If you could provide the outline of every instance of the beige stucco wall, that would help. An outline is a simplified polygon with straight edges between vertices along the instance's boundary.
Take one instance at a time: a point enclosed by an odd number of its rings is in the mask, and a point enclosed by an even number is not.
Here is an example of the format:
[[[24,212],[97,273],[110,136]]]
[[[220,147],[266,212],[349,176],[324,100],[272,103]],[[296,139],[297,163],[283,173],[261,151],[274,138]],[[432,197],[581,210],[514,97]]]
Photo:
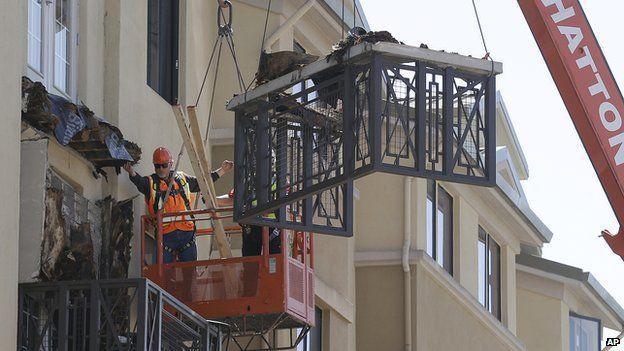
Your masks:
[[[19,0],[9,0],[3,2],[0,14],[0,50],[3,54],[3,61],[0,67],[0,94],[3,100],[3,105],[0,111],[0,119],[2,123],[0,130],[0,163],[0,177],[5,184],[0,191],[0,197],[2,201],[0,205],[0,233],[3,243],[0,247],[0,300],[0,313],[3,317],[0,321],[0,339],[4,345],[15,345],[17,332],[17,299],[19,227],[19,183],[20,161],[20,117],[21,101],[20,92],[22,67],[25,59],[24,51],[25,43],[22,36],[24,25],[26,2]]]
[[[555,298],[522,289],[518,289],[517,295],[518,307],[518,335],[525,344],[528,351],[554,351],[558,350],[565,351],[569,349],[569,342],[568,337],[569,333],[568,324],[568,310],[563,301]]]
[[[517,323],[518,335],[527,344],[527,350],[569,350],[569,320],[571,312],[579,315],[601,320],[601,326],[615,330],[622,330],[622,325],[619,319],[605,303],[597,299],[597,295],[584,282],[526,266],[517,265]]]
[[[469,292],[446,274],[421,250],[412,255],[411,261],[412,315],[412,344],[416,350],[524,350],[522,343],[498,321],[482,308]],[[386,265],[382,266],[361,266],[356,269],[357,293],[357,350],[397,350],[402,348],[404,344],[403,272],[400,265]]]

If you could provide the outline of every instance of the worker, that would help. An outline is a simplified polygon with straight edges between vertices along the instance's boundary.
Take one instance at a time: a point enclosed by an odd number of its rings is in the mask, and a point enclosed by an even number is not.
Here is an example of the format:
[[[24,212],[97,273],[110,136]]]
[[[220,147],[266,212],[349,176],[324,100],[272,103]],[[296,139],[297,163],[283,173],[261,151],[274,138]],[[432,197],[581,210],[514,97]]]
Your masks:
[[[263,235],[263,226],[251,225],[241,225],[242,231],[242,257],[262,255]],[[269,227],[269,254],[279,254],[281,251],[281,234],[279,229],[275,228]],[[234,189],[231,189],[229,193],[230,194],[219,196],[218,201],[221,206],[233,206]],[[273,220],[277,217],[275,212],[271,212],[264,217]]]
[[[144,196],[149,214],[155,216],[157,211],[162,207],[163,213],[167,213],[187,211],[192,209],[189,197],[191,193],[199,193],[200,189],[196,178],[181,172],[174,173],[172,169],[173,159],[169,149],[159,146],[153,153],[153,161],[155,172],[149,176],[140,176],[128,162],[123,167],[128,174],[131,181]],[[171,263],[176,259],[180,262],[197,261],[197,249],[195,239],[195,223],[191,220],[187,220],[186,216],[164,217],[162,229],[164,250],[163,255],[163,263]],[[225,159],[219,168],[211,173],[211,177],[214,182],[233,169],[233,162]],[[175,180],[164,206],[160,205],[166,194],[171,179]]]

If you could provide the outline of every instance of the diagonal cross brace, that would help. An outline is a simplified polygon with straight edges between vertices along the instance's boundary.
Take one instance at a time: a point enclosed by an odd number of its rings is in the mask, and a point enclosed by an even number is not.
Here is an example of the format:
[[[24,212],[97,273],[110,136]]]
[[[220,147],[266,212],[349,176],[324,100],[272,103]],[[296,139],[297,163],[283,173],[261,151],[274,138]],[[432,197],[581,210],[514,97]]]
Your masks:
[[[205,162],[205,166],[208,167],[207,161],[205,155],[202,142],[197,146],[201,149],[204,156],[201,162],[195,147],[192,141],[191,136],[185,122],[182,110],[178,104],[172,106],[177,123],[194,172],[198,181],[202,196],[207,206],[212,208],[216,208],[216,202],[215,193],[211,190],[215,188],[211,178],[206,176],[206,172],[202,166],[202,162]],[[221,220],[214,220],[214,228],[215,238],[221,258],[228,258],[232,257],[231,249],[227,241],[224,227]],[[196,124],[198,123],[193,109],[191,109],[193,117],[189,115],[189,119],[194,119]],[[192,121],[190,126],[194,127]],[[197,132],[199,132],[198,125],[197,128]]]

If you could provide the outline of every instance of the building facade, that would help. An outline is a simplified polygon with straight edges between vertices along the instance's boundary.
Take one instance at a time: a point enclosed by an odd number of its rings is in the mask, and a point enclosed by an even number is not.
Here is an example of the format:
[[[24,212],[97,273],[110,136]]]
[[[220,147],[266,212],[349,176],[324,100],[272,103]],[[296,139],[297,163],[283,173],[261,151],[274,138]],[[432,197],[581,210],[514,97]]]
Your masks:
[[[355,235],[351,238],[315,236],[315,292],[319,327],[300,348],[310,350],[587,350],[570,346],[570,322],[581,316],[599,319],[607,327],[622,331],[623,315],[618,304],[596,285],[546,265],[538,254],[553,235],[531,210],[519,182],[528,178],[528,168],[501,96],[497,96],[497,187],[483,188],[382,174],[371,175],[355,182]],[[2,313],[7,316],[0,325],[0,336],[9,344],[17,343],[17,283],[32,281],[40,269],[41,238],[46,214],[43,204],[46,180],[51,172],[87,203],[95,203],[109,196],[120,201],[137,194],[126,174],[107,169],[107,177],[95,177],[93,162],[51,137],[33,137],[32,130],[22,125],[20,137],[20,77],[43,83],[49,92],[85,106],[120,129],[125,137],[141,146],[143,160],[135,167],[140,174],[152,174],[151,151],[161,145],[177,151],[182,143],[170,104],[194,105],[218,34],[216,1],[178,0],[9,0],[0,16],[0,49],[10,54],[0,68],[3,77],[0,92],[7,103],[1,113],[6,126],[0,132],[3,177],[13,186],[4,187],[0,219],[6,244],[0,248]],[[351,1],[333,0],[234,0],[233,27],[237,61],[245,82],[249,84],[257,69],[268,3],[270,7],[264,43],[268,51],[297,49],[322,57],[353,23],[368,28],[362,8],[353,9]],[[239,92],[234,61],[225,47],[215,90],[207,83],[198,106],[200,125],[207,125],[211,94],[215,94],[210,137],[212,164],[233,158],[233,114],[225,110],[225,102]],[[140,276],[140,235],[132,236],[128,276]],[[140,233],[139,215],[146,211],[142,199],[133,199],[134,233]],[[220,194],[230,190],[233,177],[226,176],[215,184]],[[209,243],[200,243],[200,258],[207,258]],[[187,157],[182,157],[181,170],[192,171]],[[542,321],[557,330],[540,328],[535,321]],[[240,239],[233,238],[234,252],[239,253]]]

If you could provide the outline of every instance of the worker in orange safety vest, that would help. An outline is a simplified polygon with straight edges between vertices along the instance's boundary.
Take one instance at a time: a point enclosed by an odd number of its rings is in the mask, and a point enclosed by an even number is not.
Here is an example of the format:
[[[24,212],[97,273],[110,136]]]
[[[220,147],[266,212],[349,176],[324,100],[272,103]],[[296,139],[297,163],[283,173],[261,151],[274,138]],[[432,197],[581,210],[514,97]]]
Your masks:
[[[131,181],[144,196],[149,214],[153,217],[162,208],[163,213],[181,212],[191,210],[191,194],[200,192],[198,179],[182,172],[175,172],[171,169],[173,162],[172,156],[167,148],[159,147],[153,152],[153,161],[155,172],[149,176],[140,176],[128,162],[123,168],[129,175]],[[195,241],[195,223],[184,216],[163,217],[163,242],[164,246],[163,257],[164,263],[172,263],[176,257],[179,262],[197,261],[197,249]],[[211,177],[214,182],[233,169],[233,161],[224,160],[220,168],[211,173]],[[161,206],[171,181],[174,181],[169,196]]]

